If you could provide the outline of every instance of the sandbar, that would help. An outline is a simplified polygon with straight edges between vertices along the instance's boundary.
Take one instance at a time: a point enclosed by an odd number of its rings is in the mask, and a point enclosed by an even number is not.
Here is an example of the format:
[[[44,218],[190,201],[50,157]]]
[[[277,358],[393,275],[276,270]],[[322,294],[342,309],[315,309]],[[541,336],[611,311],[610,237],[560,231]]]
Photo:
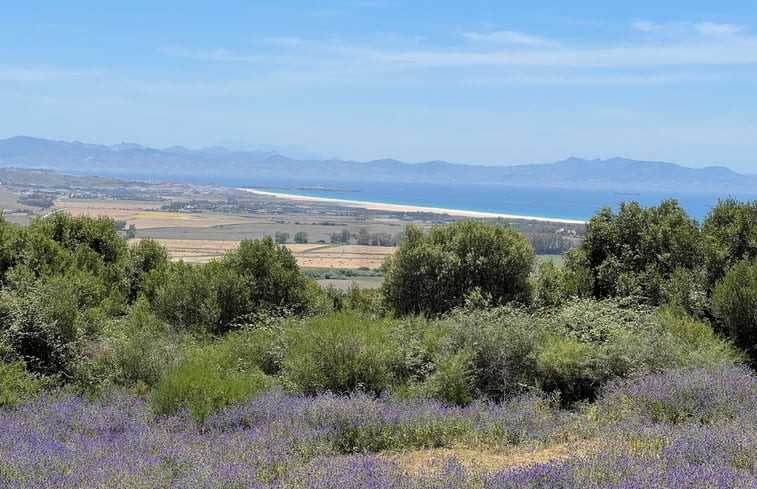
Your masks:
[[[587,221],[569,219],[535,216],[518,215],[444,208],[384,203],[310,196],[264,191],[252,188],[238,188],[241,190],[260,195],[278,198],[308,202],[314,202],[331,203],[371,210],[414,213],[428,213],[443,214],[454,216],[477,218],[501,218],[511,220],[519,220],[573,224],[585,224]]]

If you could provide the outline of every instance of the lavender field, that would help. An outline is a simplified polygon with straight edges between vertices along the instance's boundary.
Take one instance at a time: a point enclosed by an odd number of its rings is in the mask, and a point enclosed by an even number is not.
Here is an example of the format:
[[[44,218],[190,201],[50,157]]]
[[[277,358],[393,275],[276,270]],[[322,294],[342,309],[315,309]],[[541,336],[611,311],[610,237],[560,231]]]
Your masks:
[[[451,407],[434,400],[400,400],[356,394],[347,397],[334,395],[294,396],[277,389],[214,413],[200,424],[185,412],[172,416],[156,416],[147,402],[130,394],[112,394],[108,400],[89,401],[72,394],[42,394],[14,410],[5,408],[0,416],[0,485],[5,488],[157,488],[306,488],[429,488],[572,488],[752,488],[757,486],[757,377],[743,366],[672,371],[610,386],[594,404],[569,411],[558,408],[545,396],[524,396],[502,404],[475,402],[465,407]],[[568,447],[564,453],[548,461],[517,458],[511,465],[506,455],[517,450],[535,454],[554,446]],[[445,446],[449,455],[419,468],[403,463],[417,453]],[[455,449],[476,449],[482,463],[456,459]],[[486,464],[487,454],[502,454],[499,464]]]

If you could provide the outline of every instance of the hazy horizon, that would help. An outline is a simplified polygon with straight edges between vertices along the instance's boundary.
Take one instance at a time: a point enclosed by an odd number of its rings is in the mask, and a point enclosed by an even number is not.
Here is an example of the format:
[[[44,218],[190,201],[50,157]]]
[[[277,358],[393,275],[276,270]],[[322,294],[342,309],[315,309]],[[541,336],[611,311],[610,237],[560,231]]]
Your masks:
[[[86,1],[64,3],[41,1],[5,6],[0,22],[0,110],[7,116],[0,120],[0,139],[19,135],[111,145],[126,141],[162,148],[178,144],[195,149],[228,140],[264,147],[294,147],[318,157],[362,161],[390,158],[415,162],[439,160],[471,164],[502,165],[555,162],[571,156],[587,159],[621,157],[637,160],[673,162],[687,167],[724,166],[743,173],[756,173],[757,100],[753,96],[757,67],[757,7],[739,2],[653,2],[646,0],[624,5],[579,1],[541,3],[538,7],[498,2],[441,3],[378,1],[276,2],[268,5],[234,0],[220,4],[136,1],[118,5]]]

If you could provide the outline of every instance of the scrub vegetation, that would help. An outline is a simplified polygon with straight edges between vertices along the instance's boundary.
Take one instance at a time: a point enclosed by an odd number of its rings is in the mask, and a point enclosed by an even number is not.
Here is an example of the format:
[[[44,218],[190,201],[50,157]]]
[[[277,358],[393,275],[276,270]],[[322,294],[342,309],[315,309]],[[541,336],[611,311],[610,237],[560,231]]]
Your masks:
[[[22,227],[0,220],[0,487],[47,487],[271,487],[515,488],[580,487],[609,488],[756,487],[757,471],[757,311],[757,204],[721,200],[700,225],[671,199],[646,209],[633,202],[595,213],[578,248],[566,254],[564,268],[537,262],[530,242],[511,226],[463,220],[430,228],[406,227],[395,254],[384,262],[385,279],[380,290],[322,288],[301,272],[291,252],[271,238],[245,242],[219,259],[197,265],[170,261],[165,247],[147,238],[129,246],[112,220],[54,213]]]

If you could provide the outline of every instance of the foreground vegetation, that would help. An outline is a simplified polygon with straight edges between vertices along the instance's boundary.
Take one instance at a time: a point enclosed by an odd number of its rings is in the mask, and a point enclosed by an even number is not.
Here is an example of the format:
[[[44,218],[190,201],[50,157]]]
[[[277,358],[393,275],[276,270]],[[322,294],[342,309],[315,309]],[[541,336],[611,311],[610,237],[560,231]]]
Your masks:
[[[114,221],[53,214],[24,228],[0,221],[0,480],[6,487],[654,487],[754,487],[757,476],[755,450],[757,387],[750,365],[757,359],[757,203],[720,202],[700,227],[673,201],[646,210],[633,203],[599,211],[587,226],[587,236],[560,269],[548,261],[536,267],[533,248],[514,228],[466,220],[425,231],[409,225],[396,254],[384,263],[386,278],[380,291],[323,289],[302,274],[290,252],[270,239],[242,242],[238,249],[204,266],[170,262],[165,248],[148,239],[130,248],[118,234]],[[416,471],[401,463],[408,451],[442,448],[500,454],[521,446],[536,451],[568,446],[559,460],[523,466],[474,466],[455,459]]]
[[[213,414],[199,425],[183,414],[157,418],[145,402],[129,394],[113,393],[109,399],[93,402],[69,395],[42,396],[0,416],[0,480],[5,488],[49,487],[66,488],[102,487],[283,488],[508,488],[586,487],[753,488],[757,482],[757,411],[757,379],[746,369],[732,367],[669,372],[607,387],[589,414],[563,411],[542,395],[525,395],[500,404],[477,402],[460,409],[431,400],[378,399],[364,394],[295,396],[276,390]],[[511,451],[521,447],[547,447],[566,442],[574,454],[548,462],[495,466],[466,465],[454,457],[416,470],[403,466],[388,451],[435,447],[476,446],[483,459],[488,451]]]

